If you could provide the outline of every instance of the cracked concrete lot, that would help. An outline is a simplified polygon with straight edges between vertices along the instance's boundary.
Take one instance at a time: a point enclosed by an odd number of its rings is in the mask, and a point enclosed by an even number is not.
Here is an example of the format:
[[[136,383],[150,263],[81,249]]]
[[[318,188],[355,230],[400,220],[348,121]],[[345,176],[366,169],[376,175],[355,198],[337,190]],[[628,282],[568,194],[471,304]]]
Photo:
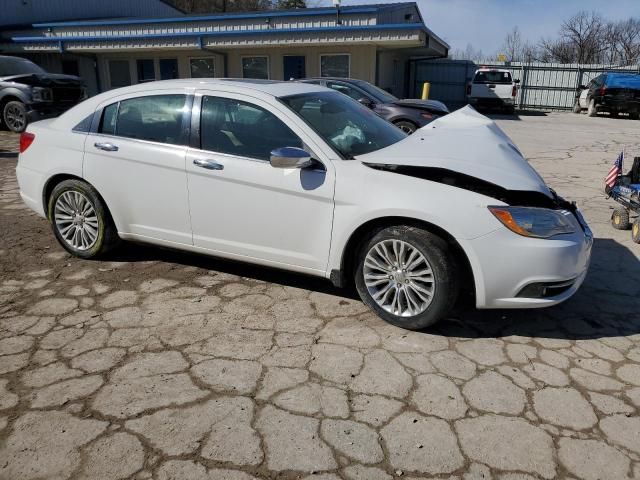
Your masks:
[[[68,479],[246,480],[250,479],[379,480],[395,478],[510,479],[640,479],[640,245],[632,244],[629,232],[614,231],[608,223],[613,203],[604,198],[601,181],[623,145],[640,156],[640,122],[556,113],[497,120],[555,189],[580,205],[596,235],[591,271],[581,291],[566,304],[549,310],[479,312],[464,306],[429,332],[410,332],[386,325],[347,292],[334,290],[322,280],[145,246],[127,245],[104,261],[85,261],[70,257],[57,244],[47,223],[22,206],[14,173],[15,159],[0,155],[0,478],[5,480]],[[3,133],[0,148],[13,149],[17,138]]]

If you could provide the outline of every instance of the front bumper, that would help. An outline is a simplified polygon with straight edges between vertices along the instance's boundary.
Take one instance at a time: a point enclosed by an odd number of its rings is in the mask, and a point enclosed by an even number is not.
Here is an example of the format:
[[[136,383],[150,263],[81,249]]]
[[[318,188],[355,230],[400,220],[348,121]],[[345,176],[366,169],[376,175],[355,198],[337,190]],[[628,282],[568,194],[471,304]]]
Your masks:
[[[505,98],[493,97],[469,97],[468,100],[471,105],[475,107],[495,108],[504,107],[511,107],[515,105],[515,99],[512,97]]]
[[[548,239],[526,238],[503,228],[469,242],[475,258],[471,260],[476,284],[476,307],[481,308],[537,308],[555,305],[568,299],[577,291],[585,279],[589,266],[593,241],[593,236],[589,228],[584,223],[584,229],[569,235],[563,235]],[[528,296],[533,292],[539,292],[540,295]]]

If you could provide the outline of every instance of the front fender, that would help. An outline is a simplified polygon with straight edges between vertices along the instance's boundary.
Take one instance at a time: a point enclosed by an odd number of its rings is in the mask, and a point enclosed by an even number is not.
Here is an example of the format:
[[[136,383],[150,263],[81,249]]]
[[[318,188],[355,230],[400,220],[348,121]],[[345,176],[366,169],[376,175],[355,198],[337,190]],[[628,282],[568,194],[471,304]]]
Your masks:
[[[29,95],[28,95],[21,89],[14,87],[0,87],[0,103],[4,99],[8,97],[15,97],[22,102],[26,104],[31,103],[31,99]]]

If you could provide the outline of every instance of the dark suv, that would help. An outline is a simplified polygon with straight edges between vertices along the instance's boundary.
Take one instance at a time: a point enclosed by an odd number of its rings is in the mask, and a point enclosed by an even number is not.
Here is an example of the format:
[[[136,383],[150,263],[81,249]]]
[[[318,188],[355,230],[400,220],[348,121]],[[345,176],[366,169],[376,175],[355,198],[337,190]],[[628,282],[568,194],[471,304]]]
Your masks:
[[[587,86],[582,85],[577,89],[573,112],[579,113],[585,108],[590,116],[595,116],[599,112],[609,112],[612,116],[616,116],[620,113],[628,113],[631,119],[638,119],[640,115],[640,74],[611,72],[602,74],[591,80]]]
[[[362,80],[342,78],[323,77],[298,80],[307,83],[312,83],[322,85],[345,94],[367,106],[380,116],[410,134],[434,120],[449,113],[448,107],[441,102],[434,100],[408,99],[402,100],[374,85]]]
[[[57,116],[86,98],[86,90],[80,78],[75,76],[48,73],[31,61],[18,57],[0,56],[0,119],[2,124],[11,131],[18,132],[23,132],[29,122]]]

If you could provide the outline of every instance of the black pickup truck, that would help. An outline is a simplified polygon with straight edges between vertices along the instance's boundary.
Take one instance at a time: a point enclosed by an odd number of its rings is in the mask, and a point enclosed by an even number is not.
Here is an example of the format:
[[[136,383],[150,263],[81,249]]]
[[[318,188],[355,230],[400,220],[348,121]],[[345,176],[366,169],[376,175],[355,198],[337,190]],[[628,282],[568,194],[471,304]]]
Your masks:
[[[49,73],[29,60],[17,57],[0,56],[0,123],[11,131],[18,132],[23,132],[29,122],[57,116],[86,98],[86,90],[81,79],[75,76]]]
[[[598,112],[609,112],[611,116],[616,116],[620,113],[628,113],[631,119],[638,119],[640,115],[640,74],[611,72],[599,75],[590,81],[588,85],[582,85],[577,89],[573,112],[579,113],[586,108],[589,116],[596,116]]]

